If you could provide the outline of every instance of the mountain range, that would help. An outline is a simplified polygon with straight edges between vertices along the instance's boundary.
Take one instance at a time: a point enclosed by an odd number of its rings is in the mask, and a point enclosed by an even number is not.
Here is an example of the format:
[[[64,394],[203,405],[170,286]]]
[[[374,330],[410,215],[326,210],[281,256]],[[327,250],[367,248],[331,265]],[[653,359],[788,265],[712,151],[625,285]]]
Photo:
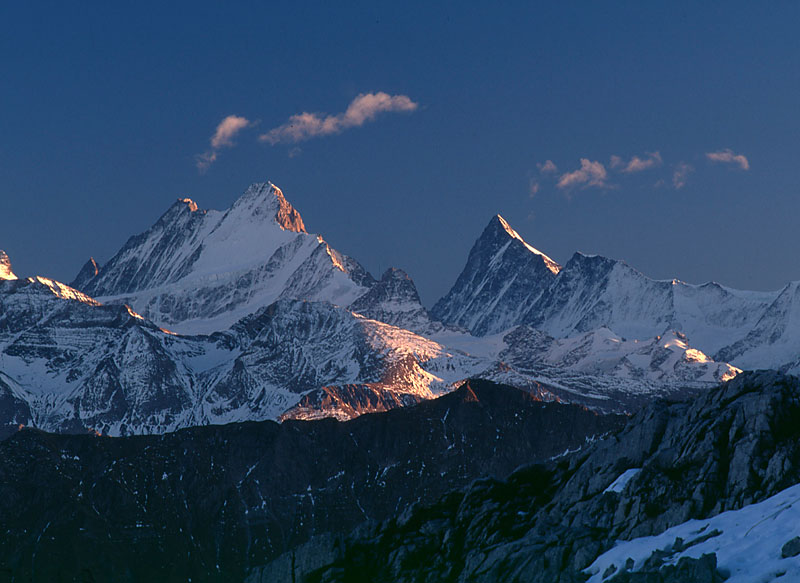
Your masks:
[[[332,417],[343,419],[415,403],[445,394],[469,378],[483,378],[523,388],[540,399],[577,403],[607,412],[632,412],[654,398],[705,390],[749,367],[800,371],[800,318],[796,282],[776,292],[741,292],[712,283],[698,285],[650,279],[621,261],[576,253],[563,267],[530,245],[499,215],[493,217],[470,251],[467,262],[452,289],[429,310],[423,306],[411,277],[394,267],[376,279],[355,260],[331,248],[321,236],[308,233],[300,215],[274,184],[264,183],[251,185],[226,211],[204,210],[190,199],[178,199],[147,231],[131,237],[113,257],[101,265],[90,258],[69,286],[43,277],[17,278],[5,253],[0,254],[0,421],[65,432],[92,429],[112,435],[165,432],[188,426],[249,420]]]

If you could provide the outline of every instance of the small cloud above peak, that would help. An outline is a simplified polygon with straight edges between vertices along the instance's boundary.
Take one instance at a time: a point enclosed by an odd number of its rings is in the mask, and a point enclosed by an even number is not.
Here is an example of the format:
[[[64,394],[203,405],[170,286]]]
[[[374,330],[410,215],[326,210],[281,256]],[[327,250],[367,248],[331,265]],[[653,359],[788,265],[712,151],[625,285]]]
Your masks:
[[[552,174],[556,173],[558,169],[556,165],[552,160],[548,159],[543,163],[537,163],[537,167],[542,174]]]
[[[215,162],[218,156],[218,151],[223,148],[228,148],[234,145],[233,138],[244,129],[254,124],[244,117],[233,115],[227,116],[218,124],[214,134],[210,140],[210,149],[203,153],[196,156],[196,166],[201,173],[205,172],[211,164]]]
[[[591,161],[586,158],[580,158],[581,167],[573,172],[568,172],[561,175],[556,185],[560,189],[569,189],[575,187],[587,188],[592,187],[604,188],[608,187],[607,181],[607,171],[604,165],[597,161]]]
[[[616,169],[619,168],[620,172],[628,174],[639,172],[660,166],[663,162],[660,152],[657,151],[653,152],[647,152],[645,159],[638,156],[633,156],[627,163],[620,157],[615,155],[611,155],[609,167]]]
[[[287,122],[266,132],[258,137],[262,141],[274,145],[281,143],[295,143],[317,137],[340,133],[349,128],[363,126],[366,122],[373,121],[381,112],[413,112],[418,108],[418,104],[405,95],[390,95],[384,92],[366,93],[357,95],[344,112],[335,115],[303,112],[299,114],[292,115]]]
[[[710,161],[738,165],[743,170],[747,171],[750,167],[748,159],[743,154],[735,154],[730,148],[718,151],[706,153],[706,156]]]
[[[540,189],[540,185],[538,181],[532,178],[529,182],[529,198],[534,198],[539,191]]]
[[[680,162],[674,167],[672,179],[673,185],[675,189],[680,189],[685,186],[688,176],[694,169],[692,166],[684,162]]]
[[[250,121],[243,117],[234,115],[230,115],[223,119],[217,127],[214,135],[211,139],[211,144],[212,148],[217,149],[224,147],[229,147],[233,145],[232,139],[236,134],[250,125]]]

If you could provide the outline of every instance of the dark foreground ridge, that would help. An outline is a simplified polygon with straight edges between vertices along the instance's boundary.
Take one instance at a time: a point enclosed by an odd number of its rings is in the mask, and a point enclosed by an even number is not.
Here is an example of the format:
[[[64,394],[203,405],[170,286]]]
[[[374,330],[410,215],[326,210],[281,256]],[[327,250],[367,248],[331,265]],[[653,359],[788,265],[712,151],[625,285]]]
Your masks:
[[[432,505],[421,505],[379,524],[365,525],[340,540],[318,537],[250,575],[249,582],[286,581],[327,582],[356,581],[387,582],[585,582],[583,570],[616,541],[651,535],[694,518],[704,518],[759,502],[800,481],[800,380],[771,371],[744,374],[692,402],[656,403],[636,415],[624,430],[573,455],[518,470],[506,480],[485,479],[447,495]],[[726,574],[718,571],[715,554],[667,565],[657,551],[647,560],[644,572],[631,573],[626,570],[603,574],[607,582],[721,582]],[[607,489],[627,469],[640,469],[619,493]]]
[[[0,581],[242,581],[251,568],[262,565],[315,536],[344,534],[367,520],[380,521],[404,512],[412,504],[432,504],[446,493],[483,476],[505,477],[522,464],[544,460],[583,446],[595,436],[618,430],[627,418],[597,415],[578,406],[540,402],[524,391],[484,381],[470,381],[451,394],[411,407],[365,416],[344,423],[329,419],[316,421],[256,422],[190,428],[166,435],[112,438],[89,435],[60,435],[25,429],[0,443],[0,511],[3,532],[0,538]]]

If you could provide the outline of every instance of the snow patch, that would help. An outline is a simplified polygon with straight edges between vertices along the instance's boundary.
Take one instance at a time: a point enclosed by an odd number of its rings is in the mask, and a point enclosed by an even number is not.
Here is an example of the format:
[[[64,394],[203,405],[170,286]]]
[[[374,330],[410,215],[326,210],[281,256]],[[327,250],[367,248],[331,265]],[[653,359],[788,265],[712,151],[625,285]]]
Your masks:
[[[800,534],[800,483],[787,489],[759,503],[749,505],[737,510],[725,512],[709,519],[693,520],[673,527],[658,535],[617,542],[616,546],[600,556],[584,572],[590,576],[589,583],[601,583],[605,573],[621,571],[629,557],[634,561],[633,571],[641,570],[646,560],[657,550],[666,551],[665,564],[674,565],[683,557],[698,558],[705,554],[716,553],[718,570],[729,574],[726,583],[746,583],[774,581],[800,581],[800,556],[782,558],[782,545]]]

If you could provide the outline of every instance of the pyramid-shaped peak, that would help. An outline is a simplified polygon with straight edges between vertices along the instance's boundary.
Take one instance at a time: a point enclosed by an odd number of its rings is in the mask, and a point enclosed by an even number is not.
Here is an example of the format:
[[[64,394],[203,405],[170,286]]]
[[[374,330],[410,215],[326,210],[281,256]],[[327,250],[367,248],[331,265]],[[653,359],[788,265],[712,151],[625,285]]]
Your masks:
[[[11,264],[10,259],[6,252],[0,249],[0,280],[14,280],[18,279],[11,269]]]
[[[541,256],[545,264],[550,271],[557,274],[561,268],[559,264],[543,253],[526,242],[512,226],[498,213],[490,221],[483,233],[481,238],[489,237],[494,238],[504,238],[509,237],[518,241],[529,251],[537,255]]]
[[[284,230],[301,233],[307,232],[300,214],[285,198],[280,188],[268,181],[263,183],[254,183],[250,185],[242,196],[236,201],[228,212],[243,212],[255,217],[265,214],[270,214],[278,225]]]
[[[74,288],[81,290],[85,289],[91,280],[98,276],[100,272],[100,268],[93,257],[90,257],[88,261],[83,266],[76,277],[69,285]]]

